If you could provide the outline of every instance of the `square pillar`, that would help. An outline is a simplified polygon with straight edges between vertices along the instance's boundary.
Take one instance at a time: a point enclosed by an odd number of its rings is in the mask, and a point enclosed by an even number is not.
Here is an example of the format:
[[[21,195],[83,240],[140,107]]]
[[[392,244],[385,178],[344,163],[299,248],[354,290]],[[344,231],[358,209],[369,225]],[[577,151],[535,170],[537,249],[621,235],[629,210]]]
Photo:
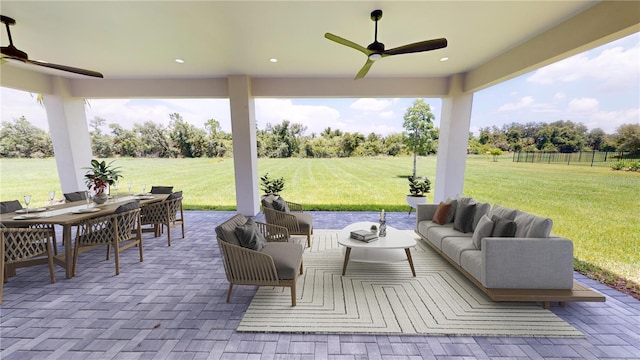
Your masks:
[[[233,136],[233,150],[236,194],[237,212],[246,216],[256,216],[259,211],[259,199],[257,153],[257,141],[254,103],[251,93],[250,78],[245,75],[233,75],[228,77],[229,96],[232,132]]]

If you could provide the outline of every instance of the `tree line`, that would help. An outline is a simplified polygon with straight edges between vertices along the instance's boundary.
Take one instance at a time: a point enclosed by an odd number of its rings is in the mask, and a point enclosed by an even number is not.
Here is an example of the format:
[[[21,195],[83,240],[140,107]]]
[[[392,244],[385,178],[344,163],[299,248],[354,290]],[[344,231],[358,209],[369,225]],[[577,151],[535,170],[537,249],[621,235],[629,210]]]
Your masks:
[[[296,157],[323,158],[359,156],[375,156],[422,155],[435,154],[438,146],[439,130],[433,126],[433,118],[428,105],[417,99],[413,106],[406,111],[403,124],[405,131],[385,136],[371,132],[367,135],[358,132],[350,133],[328,127],[318,134],[314,133],[306,135],[307,127],[284,119],[280,124],[267,124],[266,129],[257,129],[257,148],[259,157],[279,158]],[[177,113],[172,113],[168,127],[152,121],[134,124],[131,130],[98,117],[89,122],[90,133],[93,156],[102,158],[111,157],[231,157],[232,134],[222,131],[219,121],[212,119],[206,120],[204,129],[188,123]],[[607,134],[601,129],[588,130],[584,125],[568,121],[559,121],[551,123],[512,123],[499,128],[495,126],[481,129],[478,136],[469,133],[469,153],[486,154],[497,149],[504,151],[547,151],[570,152],[589,150],[614,151],[640,151],[640,124],[621,125],[614,134]],[[41,158],[54,156],[51,138],[47,132],[34,126],[23,116],[18,119],[2,122],[0,129],[0,157],[11,158]],[[109,129],[109,133],[102,130],[106,123]]]

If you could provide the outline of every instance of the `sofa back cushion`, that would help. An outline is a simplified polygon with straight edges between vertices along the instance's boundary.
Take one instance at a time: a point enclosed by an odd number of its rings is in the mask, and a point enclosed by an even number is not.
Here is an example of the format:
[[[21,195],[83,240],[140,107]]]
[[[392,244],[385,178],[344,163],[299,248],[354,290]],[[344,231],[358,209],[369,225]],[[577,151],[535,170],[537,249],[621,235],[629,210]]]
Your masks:
[[[489,217],[498,216],[498,217],[510,220],[514,220],[516,215],[516,211],[517,210],[508,208],[495,204],[491,209],[489,216]]]
[[[551,219],[537,216],[523,212],[518,210],[514,219],[516,226],[516,230],[515,237],[532,238],[545,238],[549,237],[553,223]]]
[[[472,230],[475,230],[480,220],[484,215],[488,215],[492,206],[488,203],[482,202],[476,202],[476,206],[472,226]]]

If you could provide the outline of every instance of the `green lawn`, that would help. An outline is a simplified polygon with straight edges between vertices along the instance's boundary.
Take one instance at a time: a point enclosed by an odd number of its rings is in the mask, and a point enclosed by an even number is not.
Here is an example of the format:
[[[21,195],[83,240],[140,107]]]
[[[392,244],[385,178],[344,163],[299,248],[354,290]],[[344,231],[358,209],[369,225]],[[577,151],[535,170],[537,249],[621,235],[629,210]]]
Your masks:
[[[513,163],[508,155],[494,163],[490,157],[469,156],[466,168],[464,195],[495,204],[521,209],[554,220],[553,233],[573,239],[577,259],[611,271],[635,282],[640,282],[640,173],[614,172],[607,168],[570,165]],[[407,207],[404,197],[409,191],[406,176],[411,174],[412,157],[381,157],[377,158],[311,159],[259,159],[259,175],[269,172],[272,177],[284,177],[286,181],[283,197],[302,203],[309,210],[371,210],[406,211]],[[176,190],[184,190],[185,208],[230,210],[235,209],[235,194],[232,159],[136,159],[122,158],[115,161],[122,168],[124,177],[120,183],[120,192],[127,192],[127,182],[132,182],[132,192],[140,192],[142,184],[153,185],[174,185]],[[29,193],[33,196],[33,206],[42,206],[48,201],[47,192],[54,189],[60,199],[61,193],[54,159],[1,159],[0,164],[0,200],[22,199],[22,195]],[[430,177],[435,188],[435,157],[427,157],[418,159],[418,175]]]

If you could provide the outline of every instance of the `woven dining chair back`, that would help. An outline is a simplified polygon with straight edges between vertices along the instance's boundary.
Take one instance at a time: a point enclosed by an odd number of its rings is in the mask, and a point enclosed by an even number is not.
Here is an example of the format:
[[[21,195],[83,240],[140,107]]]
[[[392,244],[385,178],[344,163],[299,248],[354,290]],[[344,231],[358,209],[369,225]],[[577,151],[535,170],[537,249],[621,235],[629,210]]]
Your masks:
[[[55,284],[55,276],[53,258],[53,247],[52,242],[54,237],[54,233],[51,227],[39,228],[8,228],[2,227],[0,230],[0,277],[4,284],[8,279],[9,272],[13,275],[15,268],[41,264],[43,258],[47,258],[51,282]],[[2,303],[2,292],[3,284],[0,284],[0,303]],[[6,269],[11,265],[11,270]]]
[[[19,200],[12,200],[8,201],[4,201],[0,202],[0,214],[15,212],[17,210],[23,209],[22,208],[22,206]]]
[[[70,202],[86,200],[87,194],[85,191],[76,191],[78,192],[67,193],[63,194],[66,202]]]
[[[114,247],[116,275],[119,275],[119,258],[120,252],[134,246],[138,246],[140,262],[143,262],[143,255],[142,236],[140,226],[140,208],[138,207],[133,209],[83,221],[78,226],[74,250],[73,269],[74,277],[77,269],[78,256],[84,252],[100,246],[107,246],[106,260],[110,259],[110,248]]]
[[[151,230],[154,231],[154,236],[157,237],[161,235],[166,227],[167,231],[167,236],[168,246],[171,246],[171,229],[178,226],[181,226],[182,234],[182,238],[185,238],[184,213],[182,205],[182,191],[173,193],[164,201],[150,204],[145,206],[141,209],[141,225],[153,225]]]

